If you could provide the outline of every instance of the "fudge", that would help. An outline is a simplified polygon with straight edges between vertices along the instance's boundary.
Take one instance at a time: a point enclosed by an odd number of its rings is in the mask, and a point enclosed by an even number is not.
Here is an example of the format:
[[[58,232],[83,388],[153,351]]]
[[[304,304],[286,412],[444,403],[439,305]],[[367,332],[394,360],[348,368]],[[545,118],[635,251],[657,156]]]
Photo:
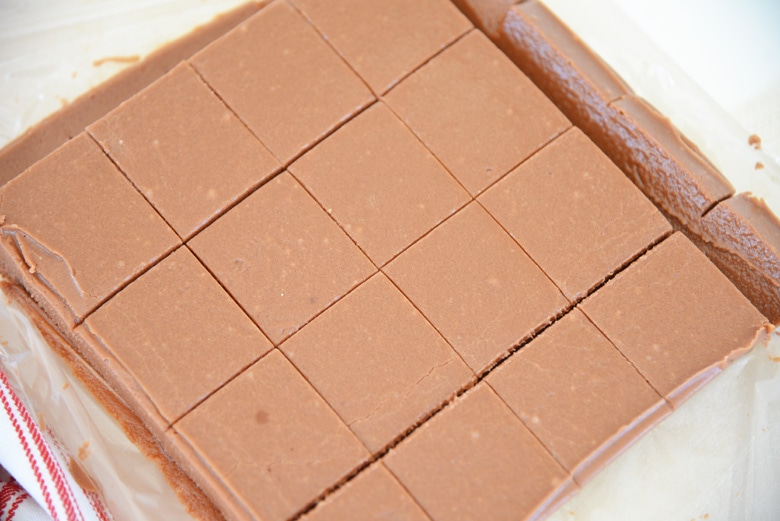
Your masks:
[[[768,275],[767,264],[776,263],[780,232],[780,222],[765,211],[738,211],[739,217],[718,220],[722,223],[740,221],[743,229],[763,230],[761,234],[753,234],[749,247],[745,240],[732,240],[737,235],[731,231],[714,231],[710,225],[713,220],[706,215],[721,203],[719,212],[734,213],[727,201],[735,195],[733,187],[685,136],[647,102],[634,94],[599,57],[594,54],[539,1],[530,0],[508,6],[504,0],[463,0],[471,8],[463,10],[481,27],[491,27],[491,20],[503,20],[503,27],[491,30],[490,35],[515,63],[550,97],[575,125],[582,129],[664,213],[675,228],[687,234],[752,302],[775,324],[780,323],[777,303],[780,299],[780,285]],[[753,251],[765,252],[770,256],[757,258]],[[747,209],[744,204],[737,202],[735,206]],[[747,224],[752,217],[757,222]]]
[[[247,1],[233,10],[220,15],[210,22],[153,52],[137,63],[130,66],[92,90],[67,104],[61,109],[31,128],[0,150],[0,187],[80,133],[89,125],[156,80],[181,62],[258,11],[266,0]]]
[[[0,192],[0,264],[13,296],[29,293],[65,342],[112,388],[158,445],[228,519],[284,520],[399,515],[422,519],[527,519],[550,513],[602,467],[737,356],[765,338],[767,319],[664,216],[506,55],[445,2],[430,2],[419,18],[405,23],[411,3],[401,0],[368,6],[341,1],[331,10],[312,0],[272,3],[94,123],[87,130],[9,182]],[[695,218],[710,216],[694,197]],[[762,225],[748,229],[744,237],[766,233]],[[387,52],[398,59],[377,67]],[[404,33],[416,44],[405,48]]]

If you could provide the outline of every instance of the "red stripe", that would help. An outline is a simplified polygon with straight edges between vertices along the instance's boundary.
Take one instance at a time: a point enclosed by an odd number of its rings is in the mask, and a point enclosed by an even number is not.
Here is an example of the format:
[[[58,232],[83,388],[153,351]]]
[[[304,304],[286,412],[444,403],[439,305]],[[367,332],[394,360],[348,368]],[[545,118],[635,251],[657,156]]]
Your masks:
[[[9,503],[12,497],[19,492],[24,492],[21,486],[11,477],[11,481],[5,482],[0,490],[0,512],[3,512]]]
[[[64,476],[64,472],[58,462],[51,453],[37,426],[29,415],[25,406],[11,389],[8,381],[4,373],[0,370],[0,383],[7,389],[14,405],[29,431],[35,445],[42,457],[43,462],[50,477],[55,485],[55,489],[65,509],[67,520],[83,520],[83,516]],[[34,457],[26,441],[15,417],[12,417],[12,421],[30,463],[34,468],[35,475],[44,493],[44,497],[48,496],[48,491],[36,463],[32,458]],[[50,509],[52,517],[57,519],[50,496],[47,500],[47,505]],[[3,399],[4,406],[11,418],[11,409],[4,396]]]
[[[0,400],[13,427],[29,461],[36,479],[41,489],[45,502],[50,514],[55,521],[58,519],[52,500],[43,480],[40,470],[32,454],[23,432],[13,412],[7,399],[7,394],[5,388],[0,387]],[[0,383],[6,384],[5,376],[0,370]]]
[[[24,500],[31,497],[25,493],[19,496],[14,502],[9,510],[5,521],[11,521],[14,517],[16,511],[21,504]]]

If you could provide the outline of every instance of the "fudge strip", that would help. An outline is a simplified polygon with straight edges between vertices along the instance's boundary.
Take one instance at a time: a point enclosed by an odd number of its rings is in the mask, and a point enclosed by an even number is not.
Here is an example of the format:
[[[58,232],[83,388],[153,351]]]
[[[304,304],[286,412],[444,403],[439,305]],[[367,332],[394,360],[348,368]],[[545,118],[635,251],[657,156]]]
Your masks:
[[[403,44],[410,1],[398,0],[356,9],[360,23],[345,15],[351,0],[329,1],[330,13],[314,1],[273,2],[93,124],[88,129],[9,182],[0,192],[2,273],[34,298],[53,326],[129,407],[165,453],[195,482],[227,519],[283,520],[348,515],[399,513],[421,519],[531,518],[551,512],[602,467],[735,358],[765,338],[767,321],[604,155],[495,45],[445,0],[431,2],[426,46],[409,50]],[[372,65],[395,46],[398,59],[388,71]],[[555,394],[560,417],[550,411],[549,394]],[[209,141],[187,127],[196,120]],[[581,429],[561,429],[562,418]],[[604,395],[619,385],[621,397]],[[153,119],[165,106],[167,118]]]

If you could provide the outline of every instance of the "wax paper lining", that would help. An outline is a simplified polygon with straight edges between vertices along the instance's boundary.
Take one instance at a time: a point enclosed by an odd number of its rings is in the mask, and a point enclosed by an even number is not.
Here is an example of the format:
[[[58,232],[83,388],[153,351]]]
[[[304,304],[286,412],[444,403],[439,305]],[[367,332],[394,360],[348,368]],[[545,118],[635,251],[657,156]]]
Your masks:
[[[780,512],[780,336],[774,333],[768,346],[761,345],[746,354],[606,468],[551,518],[557,521],[656,519],[688,521],[692,519],[775,520]],[[69,0],[56,4],[41,1],[8,1],[0,5],[0,127],[0,144],[8,141],[46,115],[164,43],[236,4],[241,0],[214,0],[207,2],[168,0],[129,2],[114,0]],[[118,424],[100,407],[59,356],[52,351],[22,311],[2,300],[0,309],[0,363],[27,406],[56,435],[63,448],[76,458],[87,442],[88,456],[78,461],[94,480],[116,520],[190,519],[158,469],[127,440]],[[548,4],[644,96],[673,120],[738,187],[764,196],[777,213],[780,208],[780,175],[777,158],[747,146],[746,133],[661,53],[606,0],[584,3],[567,0],[548,0]],[[755,161],[762,161],[767,167],[756,176]],[[606,31],[604,25],[625,27],[617,31]]]

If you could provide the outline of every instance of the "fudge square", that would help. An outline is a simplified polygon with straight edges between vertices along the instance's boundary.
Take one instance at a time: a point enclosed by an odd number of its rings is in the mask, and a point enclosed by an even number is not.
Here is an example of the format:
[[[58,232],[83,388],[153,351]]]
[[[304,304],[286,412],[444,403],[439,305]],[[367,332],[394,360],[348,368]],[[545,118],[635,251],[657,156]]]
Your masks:
[[[471,199],[468,194],[436,159],[386,106],[380,102],[369,108],[342,127],[289,167],[290,172],[295,175],[362,250],[380,267]]]
[[[367,469],[317,505],[313,510],[302,518],[306,521],[341,521],[350,520],[373,521],[430,521],[430,519],[384,465],[380,462]]]
[[[677,232],[639,259],[582,303],[580,308],[638,370],[657,391],[676,407],[719,372],[732,360],[751,347],[767,333],[767,321],[725,276],[681,232]]]
[[[191,63],[215,92],[239,117],[281,163],[285,164],[326,135],[332,130],[373,101],[374,97],[368,88],[298,11],[285,2],[279,1],[271,4],[193,57]]]
[[[271,180],[188,242],[193,251],[276,346],[376,271],[375,267],[331,218],[289,173],[284,172]]]
[[[449,0],[384,0],[380,2],[360,0],[292,0],[322,34],[377,94],[382,94],[473,26]]]
[[[608,277],[630,262],[651,245],[671,233],[671,226],[659,211],[593,143],[578,128],[572,128],[542,149],[480,196],[479,200],[556,284],[572,302],[582,298]]]
[[[3,263],[37,300],[46,302],[45,311],[67,329],[79,322],[110,296],[180,244],[178,237],[108,158],[88,134],[82,133],[5,185],[0,193],[0,214],[4,216],[2,225]]]
[[[400,83],[383,98],[394,111],[473,196],[478,194],[570,126],[569,122],[543,93],[497,48],[480,31],[472,31],[445,50]]]
[[[586,481],[637,438],[671,411],[665,400],[648,384],[642,376],[578,309],[573,309],[486,377],[488,383],[581,486]]]
[[[181,64],[153,84],[89,127],[89,131],[113,160],[182,238],[187,239],[230,206],[265,181],[279,169],[279,163],[207,86],[188,64]]]
[[[431,517],[433,521],[460,520],[499,520],[536,519],[551,513],[548,509],[574,492],[577,488],[567,473],[487,384],[481,382],[425,424],[387,454],[384,463]]]
[[[75,331],[99,356],[91,359],[94,365],[117,380],[116,388],[128,390],[121,394],[160,436],[174,422],[272,348],[271,344],[255,325],[186,247],[181,247],[133,282],[87,318]]]
[[[475,200],[389,263],[383,270],[430,321],[471,368],[478,374],[552,320],[568,307],[568,302],[552,282],[487,212]]]
[[[281,345],[281,349],[342,418],[370,451],[377,452],[452,396],[475,376],[457,354],[419,312],[383,274],[378,273],[334,305]]]
[[[176,423],[168,439],[174,455],[182,466],[195,472],[195,479],[210,484],[211,499],[226,512],[233,512],[232,518],[283,521],[291,517],[367,459],[368,452],[327,404],[278,350],[276,348],[208,398],[202,404]]]

